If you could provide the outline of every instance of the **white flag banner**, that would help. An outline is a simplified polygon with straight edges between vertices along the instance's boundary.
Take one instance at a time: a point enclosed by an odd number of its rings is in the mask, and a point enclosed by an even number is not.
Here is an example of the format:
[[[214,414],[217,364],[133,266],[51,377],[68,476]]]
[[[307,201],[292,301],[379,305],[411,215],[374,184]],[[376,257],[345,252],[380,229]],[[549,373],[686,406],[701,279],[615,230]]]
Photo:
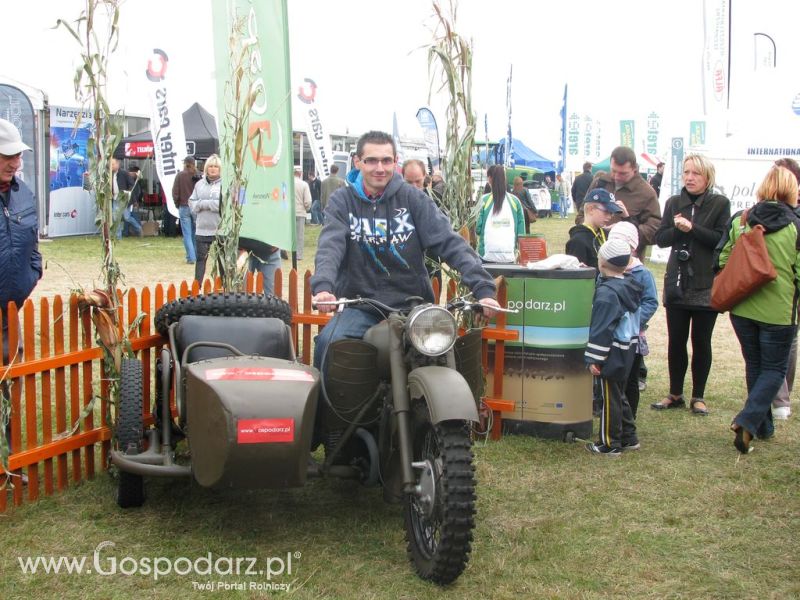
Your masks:
[[[306,132],[315,162],[317,175],[321,180],[330,176],[330,169],[333,163],[330,136],[321,119],[319,106],[316,99],[317,86],[313,79],[305,78],[299,87],[297,97],[302,104],[302,110],[306,125]]]
[[[155,48],[147,64],[146,75],[149,82],[149,96],[151,101],[152,113],[150,126],[154,144],[154,152],[157,171],[166,199],[168,211],[174,216],[178,217],[178,210],[172,198],[172,190],[174,179],[180,169],[187,151],[182,114],[172,103],[166,80],[168,57],[163,50]]]

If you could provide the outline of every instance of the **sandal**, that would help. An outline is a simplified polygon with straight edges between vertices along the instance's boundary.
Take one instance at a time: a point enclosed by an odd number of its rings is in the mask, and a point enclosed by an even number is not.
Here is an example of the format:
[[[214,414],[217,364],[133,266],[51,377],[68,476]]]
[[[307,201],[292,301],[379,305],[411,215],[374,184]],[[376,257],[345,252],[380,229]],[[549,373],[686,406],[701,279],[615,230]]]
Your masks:
[[[705,402],[703,398],[692,398],[690,402],[690,409],[693,414],[698,415],[704,416],[708,416],[709,412],[706,406]],[[697,406],[698,404],[703,406]]]
[[[730,429],[735,432],[734,445],[739,452],[746,455],[754,449],[749,446],[753,438],[752,434],[743,427],[733,422]]]
[[[661,410],[680,408],[685,407],[685,400],[683,396],[674,396],[669,393],[666,397],[659,401],[650,405],[652,409]]]

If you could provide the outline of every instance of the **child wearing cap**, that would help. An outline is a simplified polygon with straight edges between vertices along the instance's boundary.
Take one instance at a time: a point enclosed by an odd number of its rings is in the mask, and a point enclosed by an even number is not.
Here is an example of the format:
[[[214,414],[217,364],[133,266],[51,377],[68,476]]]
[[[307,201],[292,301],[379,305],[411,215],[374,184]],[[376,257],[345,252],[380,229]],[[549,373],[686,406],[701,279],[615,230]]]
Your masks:
[[[616,224],[611,228],[608,234],[608,240],[619,239],[628,244],[632,253],[631,260],[626,270],[629,275],[642,286],[639,341],[633,363],[625,389],[625,394],[631,409],[634,420],[636,419],[640,395],[639,378],[640,367],[643,362],[643,357],[648,354],[645,333],[648,323],[658,308],[659,304],[654,277],[648,268],[634,255],[639,243],[638,228],[633,223],[623,221]]]
[[[570,237],[566,244],[565,253],[576,257],[581,263],[594,268],[598,268],[597,254],[600,247],[606,240],[605,228],[613,215],[623,211],[616,202],[613,194],[602,188],[596,188],[589,192],[584,201],[584,219],[582,223],[571,228],[569,232]]]
[[[639,321],[642,286],[630,276],[624,276],[631,259],[631,249],[627,243],[619,239],[605,241],[598,251],[598,259],[600,274],[593,298],[589,338],[585,355],[585,360],[591,373],[601,381],[602,397],[598,442],[586,444],[586,448],[590,453],[612,457],[619,457],[623,451],[640,449],[633,416],[624,391],[635,355],[640,325]]]

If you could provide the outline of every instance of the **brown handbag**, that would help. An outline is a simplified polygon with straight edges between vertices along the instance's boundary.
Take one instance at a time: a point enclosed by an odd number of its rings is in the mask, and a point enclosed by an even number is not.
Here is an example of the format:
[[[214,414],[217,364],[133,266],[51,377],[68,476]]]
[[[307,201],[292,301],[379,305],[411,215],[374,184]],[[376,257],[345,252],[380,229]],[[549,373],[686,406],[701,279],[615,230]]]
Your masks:
[[[755,225],[750,231],[742,233],[735,242],[725,267],[716,276],[712,284],[711,307],[720,312],[729,311],[765,285],[777,278],[777,273],[769,255],[764,238],[765,230],[762,225]],[[744,231],[748,210],[741,215],[740,228]]]

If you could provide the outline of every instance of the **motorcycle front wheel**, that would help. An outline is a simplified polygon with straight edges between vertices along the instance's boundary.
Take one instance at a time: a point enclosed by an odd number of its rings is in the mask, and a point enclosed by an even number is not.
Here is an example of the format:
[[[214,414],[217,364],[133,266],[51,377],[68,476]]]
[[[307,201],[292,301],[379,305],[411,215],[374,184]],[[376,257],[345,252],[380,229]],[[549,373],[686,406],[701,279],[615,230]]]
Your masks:
[[[475,484],[470,432],[467,423],[460,421],[449,421],[433,425],[425,416],[424,420],[415,419],[413,430],[413,459],[417,475],[418,493],[406,495],[405,510],[405,523],[408,555],[420,578],[442,585],[452,583],[463,571],[469,558],[474,525]]]

